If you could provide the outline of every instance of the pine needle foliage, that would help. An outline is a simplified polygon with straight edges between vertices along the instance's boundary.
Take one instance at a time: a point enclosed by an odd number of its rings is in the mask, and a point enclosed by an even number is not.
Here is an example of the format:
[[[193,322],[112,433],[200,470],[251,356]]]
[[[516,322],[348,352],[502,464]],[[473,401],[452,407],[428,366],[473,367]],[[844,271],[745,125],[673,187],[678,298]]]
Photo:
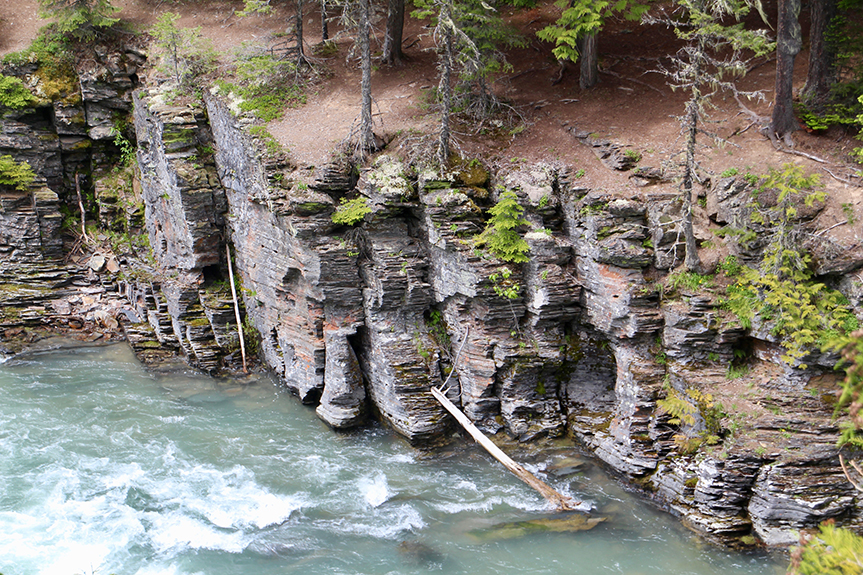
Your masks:
[[[829,341],[857,329],[859,322],[852,312],[848,300],[839,292],[816,280],[810,267],[811,256],[800,248],[799,227],[796,220],[801,203],[809,206],[826,199],[826,194],[818,188],[820,183],[817,175],[806,176],[800,167],[789,163],[780,170],[772,170],[760,183],[751,206],[751,221],[761,227],[770,238],[759,269],[743,267],[736,282],[727,288],[724,307],[735,314],[743,327],[749,329],[756,317],[769,327],[772,334],[780,338],[786,351],[782,358],[787,364],[793,364]],[[776,201],[769,206],[759,205],[758,196],[768,191],[776,194]],[[806,363],[799,366],[805,369]]]
[[[846,376],[842,383],[842,393],[837,403],[836,416],[847,408],[850,420],[840,423],[841,434],[838,443],[839,447],[848,446],[863,450],[863,329],[842,337],[836,338],[824,348],[841,352],[841,359],[836,368],[845,369]]]
[[[197,77],[208,72],[216,61],[216,54],[207,40],[202,37],[200,27],[192,28],[181,28],[176,26],[181,14],[166,11],[157,21],[150,31],[154,39],[154,44],[160,54],[162,63],[159,70],[170,75],[176,88],[193,85]]]
[[[40,6],[39,15],[44,18],[54,18],[54,30],[61,35],[69,36],[80,42],[89,42],[95,39],[100,30],[112,27],[120,19],[112,17],[119,9],[111,4],[110,0],[40,0]]]
[[[489,211],[491,216],[484,231],[475,239],[476,245],[486,245],[493,255],[505,262],[521,263],[528,261],[529,246],[519,233],[518,228],[529,223],[522,216],[524,210],[518,202],[517,196],[513,191],[502,192],[497,203]]]
[[[556,22],[540,30],[535,34],[542,40],[555,43],[552,53],[559,60],[576,62],[579,57],[578,43],[580,38],[587,35],[596,34],[601,30],[606,20],[613,17],[621,16],[630,21],[638,21],[647,11],[650,5],[636,0],[558,0],[554,4],[563,10]]]
[[[35,178],[35,175],[30,165],[26,162],[16,162],[11,155],[4,155],[0,157],[0,186],[6,186],[21,191],[26,191]]]
[[[0,74],[0,107],[16,110],[26,108],[35,103],[35,99],[31,92],[28,90],[21,80],[15,77],[7,76]]]
[[[350,200],[346,198],[342,198],[340,205],[332,215],[331,219],[335,224],[353,226],[363,221],[366,215],[372,211],[368,205],[365,197],[360,197]]]
[[[791,561],[788,572],[789,575],[859,575],[863,570],[863,538],[848,530],[835,527],[832,523],[825,522],[820,528],[819,532],[813,536],[803,539],[803,545],[792,550]]]

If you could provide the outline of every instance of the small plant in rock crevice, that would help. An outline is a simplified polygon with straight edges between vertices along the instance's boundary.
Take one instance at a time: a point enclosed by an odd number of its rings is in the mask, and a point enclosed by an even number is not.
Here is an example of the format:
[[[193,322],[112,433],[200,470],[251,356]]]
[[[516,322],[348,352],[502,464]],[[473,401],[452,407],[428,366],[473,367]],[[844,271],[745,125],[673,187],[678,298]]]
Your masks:
[[[522,216],[524,209],[519,205],[517,195],[511,191],[502,193],[497,203],[489,211],[491,216],[485,229],[475,240],[476,245],[486,245],[493,255],[505,262],[521,263],[529,261],[527,255],[530,248],[517,229],[529,223]]]
[[[15,189],[19,191],[26,191],[35,178],[35,175],[30,165],[26,162],[16,162],[11,155],[0,156],[0,186],[7,186]]]
[[[16,110],[26,108],[33,105],[36,100],[32,93],[27,88],[21,80],[12,76],[7,76],[0,74],[0,107]]]
[[[353,226],[363,221],[366,215],[372,212],[371,207],[368,206],[366,198],[362,196],[351,200],[342,197],[341,203],[331,217],[332,221],[337,224],[344,225]]]

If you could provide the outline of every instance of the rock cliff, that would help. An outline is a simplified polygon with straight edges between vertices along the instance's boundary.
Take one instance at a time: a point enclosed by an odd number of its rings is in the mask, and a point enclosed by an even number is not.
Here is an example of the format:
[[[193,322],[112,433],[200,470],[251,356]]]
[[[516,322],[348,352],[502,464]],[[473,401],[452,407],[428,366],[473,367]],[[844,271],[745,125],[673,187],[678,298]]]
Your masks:
[[[230,300],[227,266],[236,266],[246,332],[261,359],[291,391],[334,428],[351,428],[377,416],[414,444],[427,445],[445,441],[452,423],[428,390],[447,382],[446,392],[485,432],[504,432],[521,441],[568,435],[697,531],[730,544],[790,544],[797,532],[831,518],[848,525],[859,525],[861,509],[838,464],[830,392],[835,383],[831,356],[814,353],[793,367],[781,359],[781,341],[762,324],[745,329],[723,306],[718,287],[671,285],[666,279],[680,256],[678,198],[650,177],[637,193],[615,194],[581,187],[577,173],[561,165],[513,165],[489,171],[477,162],[464,162],[443,175],[383,153],[363,167],[340,155],[322,167],[297,166],[266,143],[266,135],[212,93],[197,105],[169,105],[155,88],[134,91],[140,190],[153,261],[111,281],[129,301],[127,332],[140,355],[157,346],[177,350],[196,366],[213,373],[237,358],[236,322]],[[84,94],[87,129],[64,120],[48,126],[47,117],[72,118],[70,110],[31,112],[31,132],[45,124],[45,138],[22,139],[24,115],[4,115],[4,149],[29,158],[40,177],[28,193],[3,192],[0,220],[0,254],[4,262],[58,258],[57,193],[66,194],[75,159],[65,160],[62,137],[105,139],[102,120],[111,98]],[[522,209],[530,260],[522,264],[503,263],[473,241],[488,222],[488,209],[506,192],[515,194]],[[731,177],[711,186],[697,215],[700,232],[747,219],[747,182]],[[849,276],[863,268],[859,246],[832,257],[826,243],[810,245],[821,279],[842,290],[860,317],[862,289]],[[351,225],[335,223],[332,216],[350,198],[366,208]],[[741,260],[758,261],[758,245],[726,242]],[[745,379],[728,378],[728,368],[745,357],[750,373]],[[590,142],[601,157],[619,155],[611,143]]]

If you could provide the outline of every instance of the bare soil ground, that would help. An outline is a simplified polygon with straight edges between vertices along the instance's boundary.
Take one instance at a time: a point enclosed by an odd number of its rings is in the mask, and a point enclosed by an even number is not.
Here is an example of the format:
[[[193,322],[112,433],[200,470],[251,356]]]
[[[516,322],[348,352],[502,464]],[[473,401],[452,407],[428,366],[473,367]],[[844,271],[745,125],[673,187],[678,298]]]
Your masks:
[[[590,149],[579,144],[569,131],[574,127],[637,149],[644,156],[639,165],[657,167],[672,160],[682,147],[675,115],[682,114],[685,95],[671,90],[656,69],[661,60],[677,48],[674,33],[659,26],[646,26],[623,21],[609,23],[600,35],[600,84],[584,92],[577,87],[577,68],[571,64],[561,83],[551,84],[559,69],[548,44],[540,42],[534,33],[556,18],[559,10],[546,0],[533,9],[509,12],[509,20],[527,37],[528,46],[507,52],[513,69],[495,78],[493,89],[519,113],[521,119],[496,129],[487,122],[481,132],[474,126],[460,125],[457,141],[464,157],[479,157],[491,164],[546,161],[563,163],[585,170],[583,185],[625,195],[642,193],[625,174],[603,167]],[[759,174],[788,162],[800,163],[807,172],[820,172],[837,206],[850,203],[858,221],[863,221],[863,194],[847,154],[861,143],[839,128],[820,136],[801,130],[794,134],[795,150],[828,161],[824,163],[778,151],[742,111],[733,97],[717,97],[708,129],[727,139],[727,144],[718,147],[705,137],[699,151],[705,175],[717,175],[729,168]],[[360,72],[357,60],[348,60],[352,38],[335,23],[329,26],[339,53],[316,62],[321,77],[309,87],[307,104],[285,112],[283,119],[269,123],[270,132],[291,151],[298,163],[317,165],[327,160],[334,146],[348,137],[359,115]],[[426,92],[437,84],[436,56],[428,22],[407,17],[405,33],[406,61],[399,67],[376,66],[372,79],[376,132],[387,139],[407,130],[433,134],[438,118],[427,102]],[[291,25],[293,13],[287,3],[275,3],[274,15],[241,18],[234,13],[243,7],[239,0],[114,0],[120,16],[139,30],[147,30],[164,11],[180,12],[179,26],[199,26],[225,60],[241,42],[265,42],[269,34],[281,32]],[[37,17],[38,0],[0,0],[0,54],[25,48],[45,21]],[[764,61],[743,80],[741,88],[762,90],[767,101],[747,104],[754,112],[767,117],[773,90],[775,61]],[[304,25],[307,44],[320,42],[320,13],[309,8]],[[847,225],[835,231],[841,241],[862,242],[860,226]],[[798,56],[794,85],[801,88],[805,80],[807,52]],[[837,208],[825,214],[824,228],[846,216]],[[383,19],[378,21],[373,49],[380,49],[383,37]]]

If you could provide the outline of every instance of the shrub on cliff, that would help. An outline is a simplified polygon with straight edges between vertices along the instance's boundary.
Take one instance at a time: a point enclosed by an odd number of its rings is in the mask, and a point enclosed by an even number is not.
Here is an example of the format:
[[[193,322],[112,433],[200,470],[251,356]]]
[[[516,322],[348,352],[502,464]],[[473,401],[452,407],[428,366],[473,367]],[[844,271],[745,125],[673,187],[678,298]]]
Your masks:
[[[863,572],[863,538],[849,530],[838,528],[831,524],[826,522],[820,528],[819,532],[813,536],[801,538],[802,545],[792,551],[788,575],[855,575]]]
[[[492,254],[506,262],[522,263],[528,261],[527,253],[530,249],[528,244],[519,233],[517,228],[529,223],[521,217],[524,210],[518,203],[517,195],[513,192],[508,191],[501,194],[499,200],[489,211],[491,216],[484,231],[476,239],[476,245],[487,245]]]
[[[761,180],[750,204],[752,229],[769,239],[759,268],[740,267],[735,283],[727,288],[724,307],[735,314],[744,328],[749,329],[756,318],[770,329],[771,334],[780,338],[786,353],[781,358],[789,364],[800,361],[815,348],[858,328],[859,322],[852,312],[848,300],[840,293],[817,281],[810,266],[811,258],[800,246],[802,233],[799,224],[798,212],[804,207],[812,208],[815,203],[826,200],[826,194],[820,190],[817,175],[805,176],[797,165],[786,164],[781,171],[773,170]]]
[[[14,110],[25,108],[32,105],[36,100],[20,79],[0,74],[0,106]]]
[[[21,191],[25,191],[34,180],[35,175],[30,165],[26,162],[16,162],[11,155],[0,156],[0,187],[9,187]]]

